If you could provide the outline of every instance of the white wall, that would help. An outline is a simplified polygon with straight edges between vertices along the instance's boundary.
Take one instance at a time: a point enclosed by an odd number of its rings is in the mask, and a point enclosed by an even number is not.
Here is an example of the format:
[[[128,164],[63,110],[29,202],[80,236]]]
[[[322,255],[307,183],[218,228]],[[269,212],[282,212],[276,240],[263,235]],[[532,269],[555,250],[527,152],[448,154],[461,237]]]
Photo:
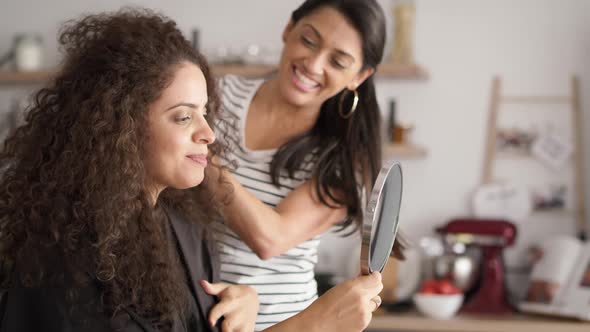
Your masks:
[[[403,229],[412,241],[432,232],[433,226],[441,224],[454,217],[468,215],[470,211],[470,194],[479,183],[482,169],[492,76],[501,75],[506,91],[515,94],[569,95],[570,74],[580,75],[586,133],[590,128],[590,18],[590,1],[580,0],[555,1],[547,0],[478,0],[417,0],[415,48],[417,61],[430,70],[431,78],[428,82],[381,82],[377,90],[384,107],[389,96],[397,99],[401,120],[416,124],[413,139],[429,148],[429,156],[424,160],[409,160],[404,162],[405,182],[403,205],[400,217]],[[572,217],[551,215],[527,219],[519,224],[520,240],[517,248],[508,251],[508,265],[521,265],[525,257],[525,248],[530,244],[555,234],[575,234],[575,225]],[[590,135],[586,135],[586,193],[590,187],[590,160],[588,150]],[[335,250],[324,255],[344,266]],[[549,115],[540,114],[532,107],[529,114],[536,117]],[[561,108],[563,116],[571,116],[567,108]],[[333,247],[331,238],[325,247]],[[590,200],[587,194],[586,206],[590,206]],[[542,182],[550,179],[538,179]]]
[[[404,232],[413,240],[431,233],[433,228],[453,217],[469,214],[469,196],[480,180],[491,80],[493,75],[500,74],[511,92],[533,94],[564,94],[568,92],[569,75],[575,73],[581,77],[585,132],[590,131],[590,93],[590,0],[417,0],[415,46],[416,60],[430,71],[431,79],[425,82],[380,81],[378,88],[380,102],[385,112],[388,98],[397,98],[400,119],[417,125],[412,139],[428,148],[430,154],[425,160],[404,160],[405,182],[404,203],[401,215]],[[10,46],[13,35],[19,32],[35,32],[43,35],[47,51],[46,63],[49,68],[60,58],[56,50],[55,36],[60,23],[84,12],[116,9],[123,5],[136,4],[158,9],[177,20],[181,28],[188,33],[194,26],[201,30],[201,47],[207,50],[223,46],[242,47],[252,43],[275,48],[280,46],[280,33],[291,11],[301,0],[258,0],[254,1],[208,0],[197,1],[179,0],[166,1],[148,0],[131,2],[120,0],[89,1],[57,0],[47,2],[28,0],[3,0],[0,6],[0,54]],[[531,220],[521,225],[522,248],[529,242],[556,233],[573,234],[573,221],[565,220]],[[331,260],[329,269],[343,270],[345,256],[340,254],[352,245],[328,239],[321,258]],[[0,111],[8,108],[11,94],[22,90],[0,86]],[[394,0],[381,0],[388,14]],[[590,153],[586,153],[586,169],[590,170]],[[590,189],[590,177],[586,171],[586,188]],[[590,135],[585,135],[586,146],[590,146]],[[514,251],[516,261],[523,251]]]

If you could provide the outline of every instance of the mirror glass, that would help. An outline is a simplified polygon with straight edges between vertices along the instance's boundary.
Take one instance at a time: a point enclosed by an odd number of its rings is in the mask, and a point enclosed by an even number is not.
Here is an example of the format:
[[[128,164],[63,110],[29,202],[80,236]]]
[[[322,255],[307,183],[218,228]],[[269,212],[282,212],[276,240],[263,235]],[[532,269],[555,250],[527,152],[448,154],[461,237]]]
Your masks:
[[[362,273],[368,274],[374,271],[382,271],[386,264],[394,244],[399,222],[399,212],[401,204],[402,192],[403,185],[401,165],[397,162],[390,162],[381,169],[374,186],[364,216],[362,231],[361,266]]]

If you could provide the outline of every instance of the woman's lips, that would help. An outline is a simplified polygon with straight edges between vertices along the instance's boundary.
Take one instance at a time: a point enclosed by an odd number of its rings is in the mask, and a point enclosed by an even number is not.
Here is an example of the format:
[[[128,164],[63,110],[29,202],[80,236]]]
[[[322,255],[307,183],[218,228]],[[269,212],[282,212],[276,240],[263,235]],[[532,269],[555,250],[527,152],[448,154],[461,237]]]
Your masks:
[[[315,90],[319,88],[319,84],[306,76],[302,73],[299,70],[296,66],[293,66],[291,70],[291,80],[294,85],[300,90],[304,92],[310,92]]]
[[[204,167],[206,167],[208,163],[207,156],[206,154],[192,154],[187,156],[187,158],[188,158]]]

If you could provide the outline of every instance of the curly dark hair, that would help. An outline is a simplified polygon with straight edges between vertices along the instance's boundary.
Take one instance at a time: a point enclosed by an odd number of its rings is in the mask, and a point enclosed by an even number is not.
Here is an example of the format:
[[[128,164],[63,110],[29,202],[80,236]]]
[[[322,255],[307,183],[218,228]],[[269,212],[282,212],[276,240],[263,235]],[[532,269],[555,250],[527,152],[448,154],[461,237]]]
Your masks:
[[[26,286],[63,285],[72,289],[87,285],[98,285],[104,309],[113,315],[123,307],[132,307],[139,314],[165,321],[184,309],[187,302],[180,289],[185,276],[173,266],[166,240],[162,202],[180,209],[192,219],[204,220],[214,208],[214,197],[198,187],[188,190],[165,189],[154,207],[144,186],[146,175],[144,164],[148,107],[171,81],[175,69],[183,62],[193,63],[201,69],[207,81],[208,105],[208,121],[212,122],[217,115],[219,102],[215,83],[206,61],[188,42],[171,19],[144,9],[127,8],[114,13],[91,15],[64,24],[59,38],[60,48],[65,55],[58,72],[48,85],[37,92],[26,116],[26,122],[7,139],[0,154],[0,252],[5,264],[12,264],[11,275],[17,275],[20,283]],[[209,147],[212,154],[222,155],[224,148],[217,143]]]

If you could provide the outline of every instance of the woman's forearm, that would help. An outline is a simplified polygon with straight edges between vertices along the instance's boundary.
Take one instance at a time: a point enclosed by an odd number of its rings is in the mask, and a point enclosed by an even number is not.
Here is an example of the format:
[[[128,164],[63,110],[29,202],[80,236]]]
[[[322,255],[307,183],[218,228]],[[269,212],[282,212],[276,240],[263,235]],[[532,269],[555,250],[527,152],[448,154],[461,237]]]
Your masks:
[[[233,194],[228,203],[222,206],[222,211],[225,222],[232,230],[238,234],[241,238],[260,258],[265,259],[272,257],[279,254],[281,243],[285,243],[282,235],[289,232],[287,224],[283,224],[280,214],[271,207],[265,204],[251,193],[238,182],[233,175],[226,172],[224,176],[231,184],[233,188]]]
[[[284,198],[276,208],[272,208],[261,201],[239,183],[234,176],[224,169],[223,176],[225,180],[230,182],[233,191],[230,198],[221,207],[225,222],[260,258],[265,259],[276,256],[293,247],[323,232],[344,218],[346,213],[344,208],[337,209],[331,208],[323,204],[314,196],[312,182],[308,181],[295,189]],[[209,185],[210,189],[221,195],[222,187]],[[218,168],[215,172],[219,172]]]
[[[312,307],[302,311],[296,315],[274,325],[262,331],[265,332],[298,332],[302,331],[309,332],[317,332],[330,331],[331,324],[329,319],[324,321],[320,315],[317,315],[317,310]]]

